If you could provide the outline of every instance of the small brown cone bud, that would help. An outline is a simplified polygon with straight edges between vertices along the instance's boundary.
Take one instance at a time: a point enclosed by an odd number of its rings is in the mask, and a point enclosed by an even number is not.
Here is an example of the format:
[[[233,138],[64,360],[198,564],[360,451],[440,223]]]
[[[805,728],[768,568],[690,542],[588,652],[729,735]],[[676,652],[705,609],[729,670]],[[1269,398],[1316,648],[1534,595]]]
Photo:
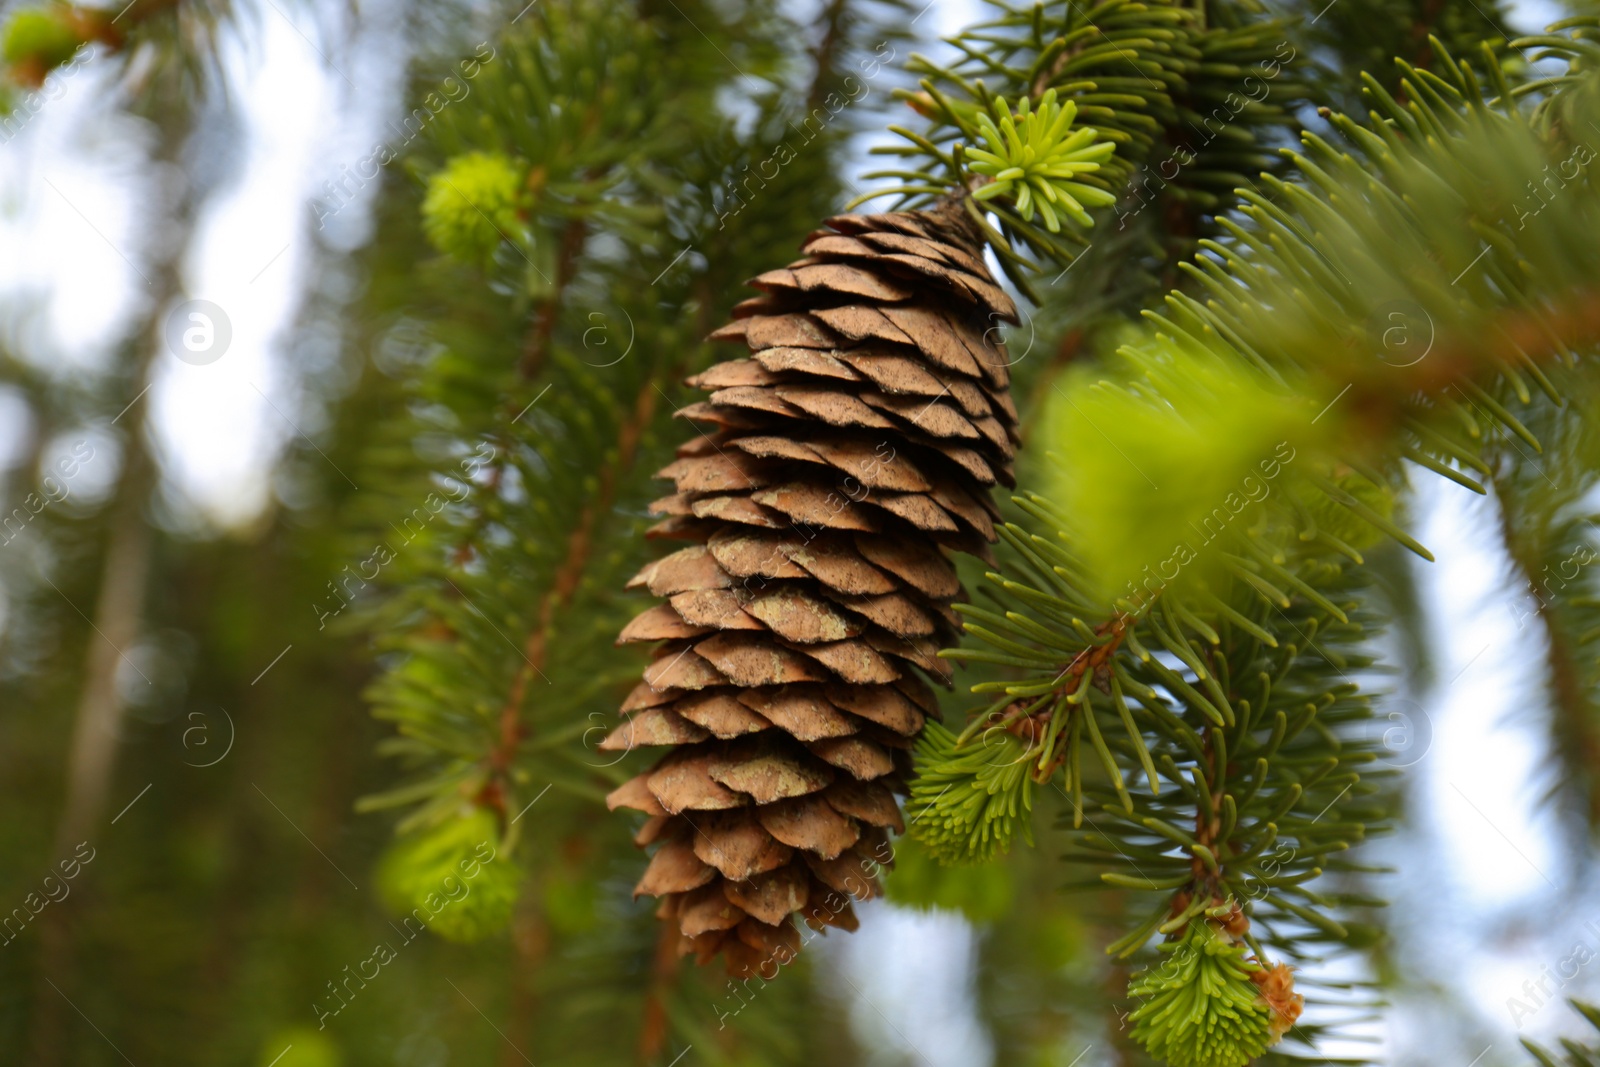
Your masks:
[[[1272,1013],[1269,1022],[1272,1043],[1276,1043],[1295,1024],[1302,1012],[1304,1004],[1304,996],[1294,991],[1292,970],[1288,965],[1280,963],[1251,975],[1251,979],[1258,986],[1259,994],[1271,1009]]]
[[[907,105],[919,114],[928,118],[934,118],[938,116],[939,110],[932,96],[925,91],[910,96],[906,98]]]

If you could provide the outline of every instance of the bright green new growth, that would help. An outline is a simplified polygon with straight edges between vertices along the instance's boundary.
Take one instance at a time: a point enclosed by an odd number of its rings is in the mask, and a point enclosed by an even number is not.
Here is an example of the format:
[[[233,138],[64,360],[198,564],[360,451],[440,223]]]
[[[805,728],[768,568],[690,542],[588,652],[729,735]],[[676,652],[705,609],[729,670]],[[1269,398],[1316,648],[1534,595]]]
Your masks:
[[[1265,502],[1282,503],[1283,489],[1317,461],[1305,453],[1319,434],[1335,424],[1331,417],[1314,426],[1315,406],[1271,388],[1265,378],[1248,367],[1228,364],[1169,335],[1153,334],[1118,353],[1129,373],[1123,382],[1100,380],[1091,371],[1072,378],[1052,396],[1039,447],[1058,458],[1042,475],[1043,494],[1058,503],[1072,524],[1074,551],[1081,556],[1105,603],[1152,574],[1165,582],[1214,574],[1221,550],[1263,520]]]
[[[1246,958],[1247,946],[1233,942],[1218,924],[1204,920],[1191,921],[1182,939],[1159,946],[1166,958],[1133,976],[1128,994],[1144,1002],[1128,1016],[1135,1024],[1131,1035],[1152,1053],[1174,1067],[1243,1067],[1271,1045],[1271,1009],[1250,977],[1264,968]]]
[[[1079,175],[1099,171],[1101,162],[1112,156],[1115,146],[1111,141],[1098,141],[1099,133],[1093,126],[1070,130],[1078,108],[1073,100],[1059,105],[1053,88],[1044,93],[1034,111],[1030,97],[1022,97],[1014,113],[1003,97],[993,99],[990,112],[979,113],[977,127],[990,149],[965,148],[971,169],[994,180],[973,192],[974,199],[984,201],[1003,196],[1012,198],[1022,219],[1032,221],[1036,206],[1051,234],[1061,232],[1057,208],[1080,226],[1093,227],[1093,220],[1084,207],[1106,207],[1117,201],[1113,194],[1074,180]]]
[[[276,1031],[263,1043],[258,1064],[262,1067],[338,1067],[344,1060],[338,1047],[326,1034],[308,1026],[299,1026]]]
[[[930,720],[917,742],[916,753],[921,773],[913,782],[905,810],[909,833],[928,848],[935,858],[947,864],[982,863],[1007,850],[1020,822],[1025,839],[1029,836],[1027,819],[1032,807],[1032,787],[1027,750],[1018,738],[1000,729],[989,730],[973,743],[958,747],[956,734]]]
[[[0,48],[0,54],[8,64],[15,64],[31,59],[37,61],[44,70],[48,71],[70,60],[84,42],[60,14],[42,9],[30,9],[17,12],[7,25]]]
[[[487,809],[475,808],[471,813],[397,842],[382,860],[378,872],[380,893],[389,907],[398,914],[414,915],[440,937],[457,942],[474,942],[507,927],[520,888],[521,870],[501,851],[497,820]]]
[[[520,229],[519,211],[522,207],[525,173],[514,161],[498,153],[472,152],[452,158],[445,167],[430,177],[422,208],[424,229],[430,241],[441,251],[467,263],[484,264],[499,245]]]

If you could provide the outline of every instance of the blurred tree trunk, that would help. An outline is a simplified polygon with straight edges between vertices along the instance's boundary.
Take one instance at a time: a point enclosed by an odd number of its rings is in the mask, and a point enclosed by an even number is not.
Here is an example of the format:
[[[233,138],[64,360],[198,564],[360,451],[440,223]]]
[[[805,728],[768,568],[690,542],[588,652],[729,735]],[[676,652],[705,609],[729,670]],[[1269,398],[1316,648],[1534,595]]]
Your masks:
[[[55,853],[62,856],[91,835],[106,806],[106,798],[114,768],[124,704],[119,677],[120,665],[138,639],[149,575],[152,533],[142,512],[153,480],[152,462],[143,443],[130,441],[126,464],[110,514],[110,525],[93,625],[86,651],[83,683],[68,760],[65,805],[57,831]]]
[[[139,641],[151,574],[155,534],[146,515],[146,504],[159,476],[143,422],[149,406],[144,394],[164,346],[165,313],[183,296],[182,261],[189,248],[198,207],[188,189],[178,190],[170,218],[160,214],[165,198],[158,195],[150,206],[151,224],[167,228],[146,238],[154,259],[148,268],[149,300],[124,349],[127,407],[120,415],[106,413],[128,427],[118,479],[111,504],[94,518],[104,524],[104,550],[98,594],[86,641],[82,680],[65,774],[65,792],[52,859],[68,855],[80,841],[95,842],[114,777],[126,702],[119,683],[119,666]],[[41,915],[39,960],[29,1041],[32,1065],[53,1067],[66,1061],[62,1027],[72,1006],[68,1002],[76,905],[64,902]],[[159,174],[181,173],[182,154],[194,130],[198,104],[185,90],[172,85],[169,92],[152,92],[139,104],[159,133],[151,167]]]

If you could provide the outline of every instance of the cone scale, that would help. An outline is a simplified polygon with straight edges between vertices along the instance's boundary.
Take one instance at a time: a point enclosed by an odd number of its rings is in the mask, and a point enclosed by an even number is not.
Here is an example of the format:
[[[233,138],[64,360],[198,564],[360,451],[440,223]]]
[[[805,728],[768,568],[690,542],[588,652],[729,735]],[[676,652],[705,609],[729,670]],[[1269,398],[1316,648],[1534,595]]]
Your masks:
[[[720,953],[735,976],[769,972],[799,951],[796,913],[815,929],[856,927],[850,902],[874,895],[877,869],[893,859],[887,834],[904,830],[896,796],[905,792],[913,740],[937,706],[929,681],[949,685],[950,669],[935,653],[954,642],[959,627],[950,606],[961,593],[951,553],[989,554],[997,511],[989,496],[996,483],[1011,486],[1016,424],[1005,349],[994,328],[1017,311],[984,266],[982,240],[958,201],[943,201],[935,210],[835,217],[802,244],[802,259],[752,280],[762,294],[735,306],[732,322],[710,335],[749,350],[688,380],[711,395],[679,412],[697,429],[659,476],[677,490],[654,503],[651,536],[691,544],[646,566],[629,584],[664,598],[626,626],[618,643],[657,643],[653,660],[602,747],[620,751],[655,745],[669,749],[650,770],[613,791],[607,805],[648,814],[635,842],[653,852],[634,894],[660,897],[659,916],[677,927],[681,951],[707,963]]]

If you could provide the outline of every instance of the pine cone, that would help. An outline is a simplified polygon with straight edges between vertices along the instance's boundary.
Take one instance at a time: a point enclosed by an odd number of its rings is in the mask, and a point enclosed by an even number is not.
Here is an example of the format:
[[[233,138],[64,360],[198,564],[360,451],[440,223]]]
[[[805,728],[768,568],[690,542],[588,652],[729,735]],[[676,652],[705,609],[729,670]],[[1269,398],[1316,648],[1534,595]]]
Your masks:
[[[675,481],[677,492],[651,506],[666,518],[650,534],[695,543],[645,567],[631,583],[668,599],[632,620],[618,642],[663,642],[602,747],[674,746],[652,769],[615,790],[607,803],[648,813],[636,843],[658,846],[635,892],[663,898],[657,914],[678,924],[682,951],[706,963],[720,951],[736,976],[774,970],[800,948],[795,911],[815,929],[857,926],[850,901],[874,895],[877,868],[892,859],[886,831],[904,829],[894,794],[904,793],[912,742],[937,700],[913,668],[948,686],[951,672],[936,651],[953,643],[959,627],[950,605],[962,591],[947,549],[988,556],[998,514],[987,492],[997,481],[1011,486],[1016,427],[1004,346],[992,340],[997,318],[1016,322],[1016,308],[985,268],[979,233],[956,201],[930,211],[835,217],[803,243],[803,258],[752,281],[764,294],[741,303],[712,339],[745,341],[753,357],[720,363],[689,381],[712,396],[679,412],[700,431],[658,476]]]

